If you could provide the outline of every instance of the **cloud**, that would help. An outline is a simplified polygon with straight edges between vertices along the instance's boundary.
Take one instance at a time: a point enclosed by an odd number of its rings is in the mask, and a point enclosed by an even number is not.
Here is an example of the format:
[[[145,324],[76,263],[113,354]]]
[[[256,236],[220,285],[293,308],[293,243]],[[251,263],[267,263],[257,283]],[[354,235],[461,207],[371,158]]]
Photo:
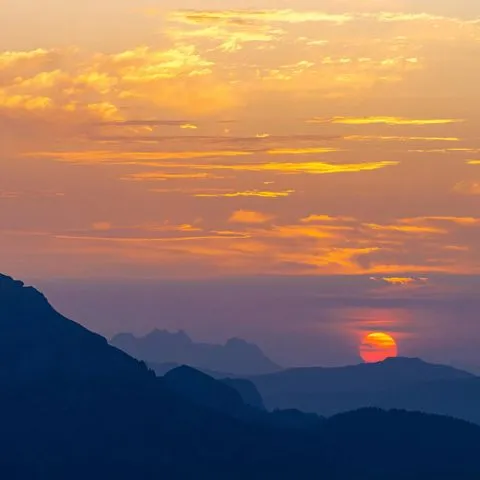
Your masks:
[[[122,178],[125,180],[138,181],[155,181],[178,180],[195,180],[218,179],[222,179],[226,177],[211,174],[206,172],[190,172],[178,173],[156,172],[143,172],[139,173],[134,173]]]
[[[405,136],[392,136],[358,135],[351,135],[343,138],[349,141],[388,141],[411,142],[415,141],[438,142],[458,142],[462,139],[455,137],[439,137]]]
[[[322,12],[310,11],[297,11],[289,9],[277,10],[251,10],[245,9],[243,10],[180,10],[174,11],[169,14],[169,20],[194,25],[217,24],[234,25],[249,25],[254,22],[269,23],[283,23],[290,24],[312,22],[324,22],[338,24],[344,23],[354,20],[353,14],[331,14]]]
[[[104,221],[99,221],[101,222],[94,222],[92,225],[92,229],[96,231],[107,231],[111,230],[113,226],[112,223]]]
[[[189,120],[154,120],[136,119],[138,120],[131,119],[133,120],[114,121],[98,123],[97,126],[127,127],[156,127],[161,126],[184,127],[188,128],[193,122]]]
[[[51,55],[52,51],[47,50],[40,48],[35,50],[25,51],[4,51],[0,53],[0,68],[5,69],[21,63],[31,62],[33,60],[44,60]]]
[[[437,125],[441,125],[457,123],[461,123],[466,120],[460,119],[437,118],[423,119],[419,119],[402,117],[380,116],[352,117],[346,117],[336,116],[338,117],[327,118],[315,117],[306,121],[307,123],[316,124],[326,124],[330,123],[334,124],[353,125],[376,125],[381,124],[393,126],[414,126]]]
[[[313,214],[301,219],[302,224],[303,223],[313,223],[336,222],[351,222],[356,220],[352,217],[338,217],[336,216],[324,215]]]
[[[47,158],[74,163],[98,164],[103,163],[113,165],[130,165],[170,168],[181,168],[194,170],[252,172],[270,172],[286,174],[306,174],[319,175],[345,173],[352,173],[377,170],[398,165],[397,161],[386,161],[355,163],[300,162],[231,163],[227,164],[211,163],[194,164],[162,163],[162,160],[181,159],[195,159],[249,156],[254,155],[254,151],[231,150],[203,151],[180,151],[176,152],[154,151],[119,151],[98,150],[94,151],[79,151],[37,152],[26,154],[27,157]],[[274,155],[283,154],[303,154],[308,152],[295,149],[281,149],[263,153]],[[137,180],[142,177],[135,173],[133,178]],[[146,175],[152,177],[150,173]]]
[[[456,193],[464,195],[480,195],[480,181],[462,181],[455,184],[453,190]]]
[[[293,155],[314,154],[331,153],[341,151],[337,148],[321,147],[306,147],[304,148],[278,148],[267,150],[266,153],[270,155]]]
[[[300,162],[296,163],[284,162],[251,163],[222,165],[197,165],[191,168],[222,170],[228,170],[250,172],[272,172],[290,174],[309,174],[318,175],[344,173],[353,173],[365,171],[373,171],[392,166],[398,165],[397,162],[384,161],[380,162],[372,162],[349,164],[342,164],[338,163],[334,164],[322,162]]]
[[[406,286],[411,286],[417,284],[425,284],[428,280],[428,278],[422,277],[383,277],[379,278],[375,277],[371,277],[371,280],[378,282],[379,281],[386,283],[388,285],[405,287]]]
[[[460,147],[456,148],[448,148],[426,149],[412,149],[407,151],[410,153],[440,153],[444,154],[455,153],[476,153],[480,151],[480,149],[476,148],[468,147]]]
[[[220,232],[217,234],[194,236],[170,237],[130,237],[108,236],[69,235],[67,234],[63,234],[55,235],[55,238],[61,240],[70,240],[94,242],[119,243],[135,244],[140,245],[148,243],[181,242],[192,242],[208,240],[227,240],[248,238],[248,234],[241,234],[230,232]]]
[[[425,216],[423,217],[418,217],[402,219],[401,222],[409,224],[420,224],[432,222],[447,223],[452,223],[463,226],[473,226],[480,225],[480,218],[472,217],[458,216]]]
[[[17,191],[9,190],[0,190],[0,199],[6,199],[10,200],[19,199],[40,199],[44,198],[49,199],[62,198],[66,195],[64,192],[50,191],[45,190],[43,191],[28,190],[28,191],[22,190],[24,191],[15,190]]]
[[[268,190],[251,190],[239,191],[217,192],[200,192],[194,193],[194,197],[214,198],[218,198],[223,197],[227,198],[248,197],[253,197],[268,198],[272,199],[277,198],[287,197],[296,192],[292,188],[287,190],[276,191]]]
[[[256,211],[246,210],[238,210],[233,213],[229,219],[229,222],[233,223],[254,224],[263,224],[273,219],[274,216]]]
[[[144,162],[150,162],[175,159],[196,159],[226,157],[247,156],[252,155],[253,152],[246,151],[224,150],[202,151],[172,151],[168,152],[162,151],[121,151],[94,150],[90,151],[79,151],[37,152],[29,153],[27,156],[31,157],[57,159],[57,160],[75,163],[104,163],[109,164],[133,162],[140,165]]]
[[[385,232],[396,232],[406,234],[447,234],[446,230],[439,228],[431,226],[411,225],[398,225],[400,224],[385,225],[370,223],[364,224],[364,226],[374,231]]]

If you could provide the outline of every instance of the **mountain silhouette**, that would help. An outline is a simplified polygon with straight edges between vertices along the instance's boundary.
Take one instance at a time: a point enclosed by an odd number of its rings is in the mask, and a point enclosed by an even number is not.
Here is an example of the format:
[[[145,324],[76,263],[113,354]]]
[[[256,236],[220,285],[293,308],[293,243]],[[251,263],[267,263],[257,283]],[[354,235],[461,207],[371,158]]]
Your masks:
[[[414,410],[448,415],[480,423],[480,413],[476,407],[480,401],[480,379],[469,373],[447,366],[431,364],[416,358],[389,358],[382,362],[335,368],[303,368],[286,370],[275,374],[250,377],[251,381],[256,385],[268,409],[279,408],[284,409],[295,408],[326,416],[366,407],[392,408]]]
[[[262,398],[257,388],[254,383],[248,380],[239,378],[222,378],[221,382],[234,389],[239,393],[242,399],[245,404],[250,406],[261,410],[265,410],[265,406]]]
[[[234,389],[202,373],[186,368],[171,372],[168,378],[158,378],[142,363],[111,346],[101,337],[58,314],[40,292],[6,276],[0,276],[0,333],[1,343],[0,372],[0,476],[5,479],[26,480],[134,479],[147,480],[161,478],[184,480],[192,478],[225,479],[294,480],[298,478],[361,479],[459,478],[480,479],[480,427],[451,418],[399,411],[362,410],[326,419],[292,410],[270,413],[248,406]],[[255,414],[238,416],[233,406]]]
[[[205,369],[196,368],[195,370],[199,371],[214,379],[219,380],[233,388],[240,394],[245,404],[252,406],[261,410],[265,410],[265,406],[262,398],[257,388],[252,381],[247,379],[234,377],[232,374],[226,373],[215,372]],[[175,363],[153,364],[148,363],[148,366],[159,376],[166,376],[169,372],[183,366]]]
[[[188,365],[203,370],[226,372],[237,375],[248,375],[270,373],[281,369],[265,355],[258,346],[237,338],[233,338],[227,341],[225,345],[220,345],[204,343],[196,343],[183,331],[172,333],[165,330],[156,330],[143,337],[138,338],[129,333],[121,333],[113,337],[110,343],[132,356],[151,364],[157,364],[173,363],[181,365]]]
[[[187,398],[191,398],[194,402],[213,409],[233,415],[239,414],[245,408],[245,404],[241,395],[236,389],[201,372],[188,366],[182,366],[168,372],[163,378],[166,385],[173,391]]]
[[[72,376],[100,380],[108,378],[141,379],[154,376],[142,362],[135,360],[121,351],[109,345],[104,338],[67,319],[55,311],[44,296],[32,287],[26,287],[22,283],[0,274],[0,382],[34,383],[49,378]]]
[[[183,366],[184,364],[172,362],[161,363],[159,364],[157,363],[147,362],[147,366],[155,372],[157,376],[164,376],[170,371],[176,368]],[[191,367],[206,374],[211,377],[216,379],[235,378],[242,378],[232,373],[214,371],[204,368],[198,367]]]

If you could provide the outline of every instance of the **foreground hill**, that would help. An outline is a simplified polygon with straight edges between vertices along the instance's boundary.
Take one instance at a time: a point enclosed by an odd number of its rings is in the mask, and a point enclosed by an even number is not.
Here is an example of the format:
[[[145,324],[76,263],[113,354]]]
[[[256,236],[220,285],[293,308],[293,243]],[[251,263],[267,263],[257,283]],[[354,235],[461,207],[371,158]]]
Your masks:
[[[409,409],[448,415],[480,423],[480,412],[477,406],[480,404],[480,379],[469,373],[447,366],[430,364],[419,359],[405,358],[390,358],[383,362],[335,368],[303,368],[286,370],[275,374],[250,377],[251,381],[256,385],[268,408],[295,408],[328,416],[345,411],[368,407]]]
[[[2,275],[0,281],[1,380],[0,385],[0,478],[20,480],[142,479],[280,479],[317,478],[340,479],[480,478],[480,461],[476,458],[480,445],[480,427],[448,418],[396,411],[366,410],[354,412],[327,420],[294,412],[264,413],[250,406],[242,406],[241,398],[227,385],[185,369],[172,373],[170,379],[157,378],[146,366],[112,347],[103,339],[58,314],[37,291]],[[219,396],[226,402],[206,404]]]
[[[270,373],[280,370],[279,366],[266,357],[259,347],[244,340],[236,338],[230,339],[223,345],[203,343],[196,343],[183,331],[173,333],[163,330],[156,329],[144,337],[136,337],[129,333],[122,333],[115,336],[111,339],[110,343],[134,357],[150,364],[160,365],[167,363],[191,366],[203,370],[225,372],[237,375],[248,375]]]

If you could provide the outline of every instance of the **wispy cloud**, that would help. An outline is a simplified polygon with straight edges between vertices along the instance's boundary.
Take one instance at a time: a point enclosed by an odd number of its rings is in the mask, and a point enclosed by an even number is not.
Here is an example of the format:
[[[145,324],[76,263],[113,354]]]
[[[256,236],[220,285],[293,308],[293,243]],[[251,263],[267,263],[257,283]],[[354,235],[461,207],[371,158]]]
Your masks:
[[[222,164],[216,163],[194,164],[157,163],[156,162],[144,163],[135,160],[134,165],[159,166],[163,168],[167,168],[215,171],[254,172],[270,172],[278,174],[301,174],[320,175],[349,173],[368,172],[398,165],[398,162],[386,161],[376,162],[354,163],[350,164],[317,162],[299,162],[295,163],[287,162],[238,163]],[[154,179],[157,174],[162,179],[163,172],[156,173],[152,172],[133,174],[124,178],[132,178],[136,180],[149,180]]]
[[[437,125],[444,125],[446,124],[461,123],[465,121],[462,119],[434,118],[426,119],[401,117],[381,116],[353,117],[343,117],[339,116],[328,118],[316,117],[308,120],[305,122],[312,124],[326,124],[361,125],[376,125],[381,124],[393,126],[414,126]]]
[[[414,136],[397,136],[355,135],[350,135],[343,138],[346,140],[353,141],[363,141],[367,142],[374,141],[387,141],[410,142],[420,141],[433,142],[458,142],[462,140],[457,137],[436,137]]]
[[[424,277],[371,277],[371,280],[378,282],[382,282],[388,285],[405,287],[419,284],[422,285],[426,284],[428,282],[428,278]]]
[[[290,189],[288,190],[275,191],[271,190],[250,190],[240,191],[218,192],[201,192],[193,194],[195,197],[214,198],[218,198],[223,197],[227,198],[248,197],[256,197],[273,199],[278,198],[287,197],[295,193],[295,190]]]

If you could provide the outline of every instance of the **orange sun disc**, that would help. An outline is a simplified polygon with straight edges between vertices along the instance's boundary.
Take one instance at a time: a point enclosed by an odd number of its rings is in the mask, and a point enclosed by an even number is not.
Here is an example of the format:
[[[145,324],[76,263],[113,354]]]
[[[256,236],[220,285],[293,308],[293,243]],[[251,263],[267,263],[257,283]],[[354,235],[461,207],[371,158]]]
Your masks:
[[[359,349],[361,358],[367,363],[371,363],[380,362],[390,357],[396,357],[398,353],[397,345],[393,337],[385,333],[379,332],[375,332],[367,335],[362,341]]]

